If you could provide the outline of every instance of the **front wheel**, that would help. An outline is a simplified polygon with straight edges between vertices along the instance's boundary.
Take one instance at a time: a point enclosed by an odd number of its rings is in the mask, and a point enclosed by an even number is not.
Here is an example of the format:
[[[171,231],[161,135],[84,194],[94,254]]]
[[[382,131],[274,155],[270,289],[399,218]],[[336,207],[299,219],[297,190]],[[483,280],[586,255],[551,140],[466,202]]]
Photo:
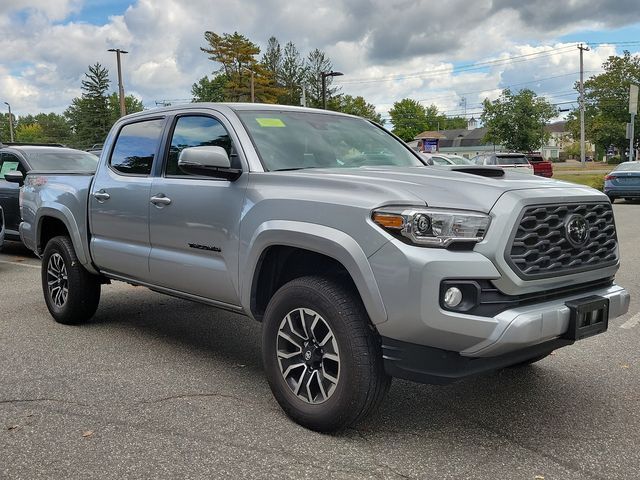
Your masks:
[[[274,396],[287,415],[299,424],[316,431],[329,432],[341,429],[358,422],[378,407],[389,387],[391,379],[384,371],[380,342],[358,295],[348,283],[322,277],[309,276],[295,279],[281,287],[272,298],[265,313],[263,328],[263,360],[267,378]]]
[[[56,321],[63,324],[77,324],[90,320],[99,305],[101,284],[98,277],[88,272],[79,262],[69,237],[59,236],[51,239],[46,245],[42,260],[41,275],[42,285],[45,301],[49,311]]]

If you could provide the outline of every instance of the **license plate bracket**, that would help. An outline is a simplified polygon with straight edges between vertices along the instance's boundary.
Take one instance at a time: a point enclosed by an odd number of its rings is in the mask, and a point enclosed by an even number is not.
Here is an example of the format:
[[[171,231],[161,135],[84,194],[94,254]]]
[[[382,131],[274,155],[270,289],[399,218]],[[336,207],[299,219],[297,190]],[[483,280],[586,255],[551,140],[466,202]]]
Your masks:
[[[601,296],[594,295],[566,302],[565,304],[570,310],[570,314],[569,325],[567,331],[563,337],[572,340],[580,340],[606,331],[608,327],[609,311],[609,299]]]

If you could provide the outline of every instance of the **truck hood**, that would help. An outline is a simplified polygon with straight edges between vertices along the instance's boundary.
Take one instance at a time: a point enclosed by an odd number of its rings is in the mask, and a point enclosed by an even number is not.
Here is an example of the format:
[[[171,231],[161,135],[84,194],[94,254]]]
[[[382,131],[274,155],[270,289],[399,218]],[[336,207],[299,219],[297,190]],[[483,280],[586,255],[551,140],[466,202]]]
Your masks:
[[[415,204],[426,203],[428,206],[472,210],[488,213],[500,196],[509,191],[530,189],[551,188],[555,189],[582,188],[590,194],[597,192],[591,188],[531,175],[505,171],[503,176],[485,176],[497,170],[491,169],[470,167],[466,170],[477,173],[455,171],[456,167],[366,167],[354,168],[310,169],[286,172],[287,176],[296,175],[296,180],[306,184],[310,187],[324,187],[328,196],[331,192],[348,190],[359,196],[359,200],[364,201],[367,197],[379,204]]]

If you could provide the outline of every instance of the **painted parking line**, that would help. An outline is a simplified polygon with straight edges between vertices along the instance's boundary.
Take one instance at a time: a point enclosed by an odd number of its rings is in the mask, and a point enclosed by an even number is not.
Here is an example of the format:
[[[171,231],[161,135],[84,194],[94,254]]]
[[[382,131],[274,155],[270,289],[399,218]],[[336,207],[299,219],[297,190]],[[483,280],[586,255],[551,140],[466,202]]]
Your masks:
[[[26,263],[13,261],[8,261],[0,260],[0,263],[5,264],[14,265],[18,265],[27,267],[32,268],[39,269],[42,268],[38,265],[33,265]]]
[[[640,324],[640,313],[637,313],[632,317],[620,326],[620,328],[626,329],[630,329]]]

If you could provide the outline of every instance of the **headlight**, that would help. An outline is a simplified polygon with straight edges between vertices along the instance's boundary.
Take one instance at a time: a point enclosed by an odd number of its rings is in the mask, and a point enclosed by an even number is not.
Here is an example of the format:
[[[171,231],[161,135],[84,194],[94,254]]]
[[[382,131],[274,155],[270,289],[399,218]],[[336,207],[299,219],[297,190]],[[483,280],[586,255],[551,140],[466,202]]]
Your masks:
[[[376,210],[372,213],[372,218],[375,223],[391,233],[399,234],[409,239],[416,244],[434,247],[446,247],[454,242],[480,242],[484,237],[490,222],[490,217],[483,213],[431,208],[403,208],[389,207]]]

